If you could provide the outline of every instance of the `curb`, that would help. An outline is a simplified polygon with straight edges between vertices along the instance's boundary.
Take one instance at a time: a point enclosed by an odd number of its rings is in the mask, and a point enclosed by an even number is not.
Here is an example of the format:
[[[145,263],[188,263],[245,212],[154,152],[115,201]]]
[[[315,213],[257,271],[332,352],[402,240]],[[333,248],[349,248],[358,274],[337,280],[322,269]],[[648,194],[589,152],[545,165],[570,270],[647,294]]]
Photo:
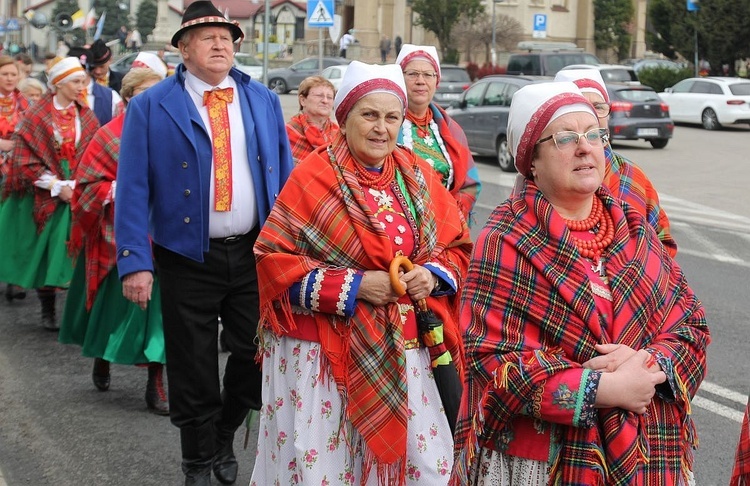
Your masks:
[[[0,470],[0,486],[7,486],[7,484],[5,480],[1,468]]]

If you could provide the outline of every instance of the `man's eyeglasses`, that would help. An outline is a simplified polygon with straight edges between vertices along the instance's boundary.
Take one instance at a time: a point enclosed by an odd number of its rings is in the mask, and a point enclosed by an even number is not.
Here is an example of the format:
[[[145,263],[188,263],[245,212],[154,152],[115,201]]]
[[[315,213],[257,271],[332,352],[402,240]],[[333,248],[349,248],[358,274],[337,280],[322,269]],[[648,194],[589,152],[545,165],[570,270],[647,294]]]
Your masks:
[[[437,78],[438,76],[437,72],[425,72],[413,70],[404,71],[404,76],[409,79],[413,81],[417,80],[421,76],[426,80],[432,80]]]
[[[540,139],[535,145],[541,144],[550,140],[554,141],[556,147],[561,151],[575,148],[579,145],[581,138],[585,138],[588,143],[593,146],[602,146],[609,133],[608,129],[600,128],[595,128],[583,133],[579,133],[571,131],[563,131],[557,132],[547,137]]]
[[[609,115],[611,110],[611,105],[608,103],[600,102],[592,103],[595,110],[598,118],[605,118]]]

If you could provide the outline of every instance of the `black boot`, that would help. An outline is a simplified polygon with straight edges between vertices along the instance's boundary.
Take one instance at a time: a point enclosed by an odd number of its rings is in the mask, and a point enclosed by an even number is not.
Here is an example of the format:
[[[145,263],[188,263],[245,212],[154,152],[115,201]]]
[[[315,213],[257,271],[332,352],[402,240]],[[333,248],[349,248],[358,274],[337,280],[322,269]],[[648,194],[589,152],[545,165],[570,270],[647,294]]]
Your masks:
[[[5,296],[7,301],[10,302],[15,299],[20,300],[25,299],[26,295],[26,291],[24,289],[17,286],[13,284],[7,284],[6,287]]]
[[[109,388],[111,379],[110,372],[110,362],[100,358],[95,358],[92,373],[92,380],[96,388],[101,391],[107,391]]]
[[[163,380],[163,372],[164,366],[160,363],[149,363],[148,368],[148,379],[145,397],[147,408],[152,412],[158,415],[169,415],[169,408],[167,394]]]
[[[216,448],[217,452],[213,462],[213,470],[216,477],[222,484],[232,484],[236,481],[238,470],[238,464],[233,449],[234,436],[237,429],[244,421],[249,413],[250,407],[242,405],[238,400],[224,390],[222,393],[222,398],[223,404],[221,417],[216,426]]]
[[[209,421],[198,427],[192,427],[188,426],[180,428],[180,432],[182,455],[182,469],[185,476],[185,486],[207,486],[211,485],[211,466],[215,450],[214,425],[212,421]]]
[[[44,287],[37,290],[37,294],[40,300],[41,306],[41,319],[43,327],[47,330],[54,331],[59,331],[59,324],[57,323],[55,306],[56,296],[56,291],[54,287]]]
[[[218,481],[224,484],[232,484],[236,481],[238,470],[238,464],[233,450],[234,432],[227,436],[222,436],[221,432],[217,432],[217,452],[214,458],[213,465],[213,471]]]

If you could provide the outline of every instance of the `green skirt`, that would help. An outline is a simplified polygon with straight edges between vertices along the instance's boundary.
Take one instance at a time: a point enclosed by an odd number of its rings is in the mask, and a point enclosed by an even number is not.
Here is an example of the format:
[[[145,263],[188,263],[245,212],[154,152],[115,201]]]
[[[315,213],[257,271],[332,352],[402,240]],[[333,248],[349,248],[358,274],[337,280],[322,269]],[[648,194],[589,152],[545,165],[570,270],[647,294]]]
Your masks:
[[[3,201],[0,207],[0,256],[0,281],[31,289],[48,286],[66,288],[69,284],[74,270],[73,261],[68,254],[67,245],[71,224],[71,213],[69,204],[59,205],[40,233],[38,233],[33,217],[33,195],[29,194],[21,197],[14,195]]]
[[[122,293],[122,287],[116,268],[109,272],[99,288],[90,312],[86,311],[85,259],[82,253],[76,266],[75,273],[67,294],[59,335],[59,342],[67,344],[81,345],[83,357],[102,358],[113,363],[130,365],[154,362],[166,363],[158,281],[154,281],[152,298],[146,310],[141,310],[139,306],[125,299]]]

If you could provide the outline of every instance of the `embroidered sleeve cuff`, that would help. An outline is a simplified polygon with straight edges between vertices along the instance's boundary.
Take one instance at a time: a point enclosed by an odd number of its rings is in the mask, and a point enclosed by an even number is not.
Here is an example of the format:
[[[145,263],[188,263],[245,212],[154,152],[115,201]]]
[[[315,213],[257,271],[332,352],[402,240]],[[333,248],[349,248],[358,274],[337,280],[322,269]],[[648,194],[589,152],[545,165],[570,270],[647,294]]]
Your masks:
[[[307,274],[301,281],[297,282],[290,287],[290,296],[292,305],[296,305],[314,312],[333,314],[344,317],[351,317],[354,313],[357,292],[362,279],[363,274],[352,269],[328,268],[318,268]]]
[[[665,382],[660,384],[655,387],[656,394],[662,399],[669,403],[673,403],[680,392],[675,375],[674,368],[670,359],[658,351],[649,350],[652,356],[656,361],[664,372],[667,379]]]
[[[578,394],[577,398],[576,409],[573,422],[576,426],[585,428],[592,427],[597,423],[597,412],[595,406],[596,393],[602,373],[597,371],[584,369],[581,379],[581,389]]]
[[[457,281],[452,271],[439,263],[435,262],[428,262],[423,265],[439,279],[439,284],[431,295],[436,296],[447,295],[451,295],[455,294],[457,287]]]

